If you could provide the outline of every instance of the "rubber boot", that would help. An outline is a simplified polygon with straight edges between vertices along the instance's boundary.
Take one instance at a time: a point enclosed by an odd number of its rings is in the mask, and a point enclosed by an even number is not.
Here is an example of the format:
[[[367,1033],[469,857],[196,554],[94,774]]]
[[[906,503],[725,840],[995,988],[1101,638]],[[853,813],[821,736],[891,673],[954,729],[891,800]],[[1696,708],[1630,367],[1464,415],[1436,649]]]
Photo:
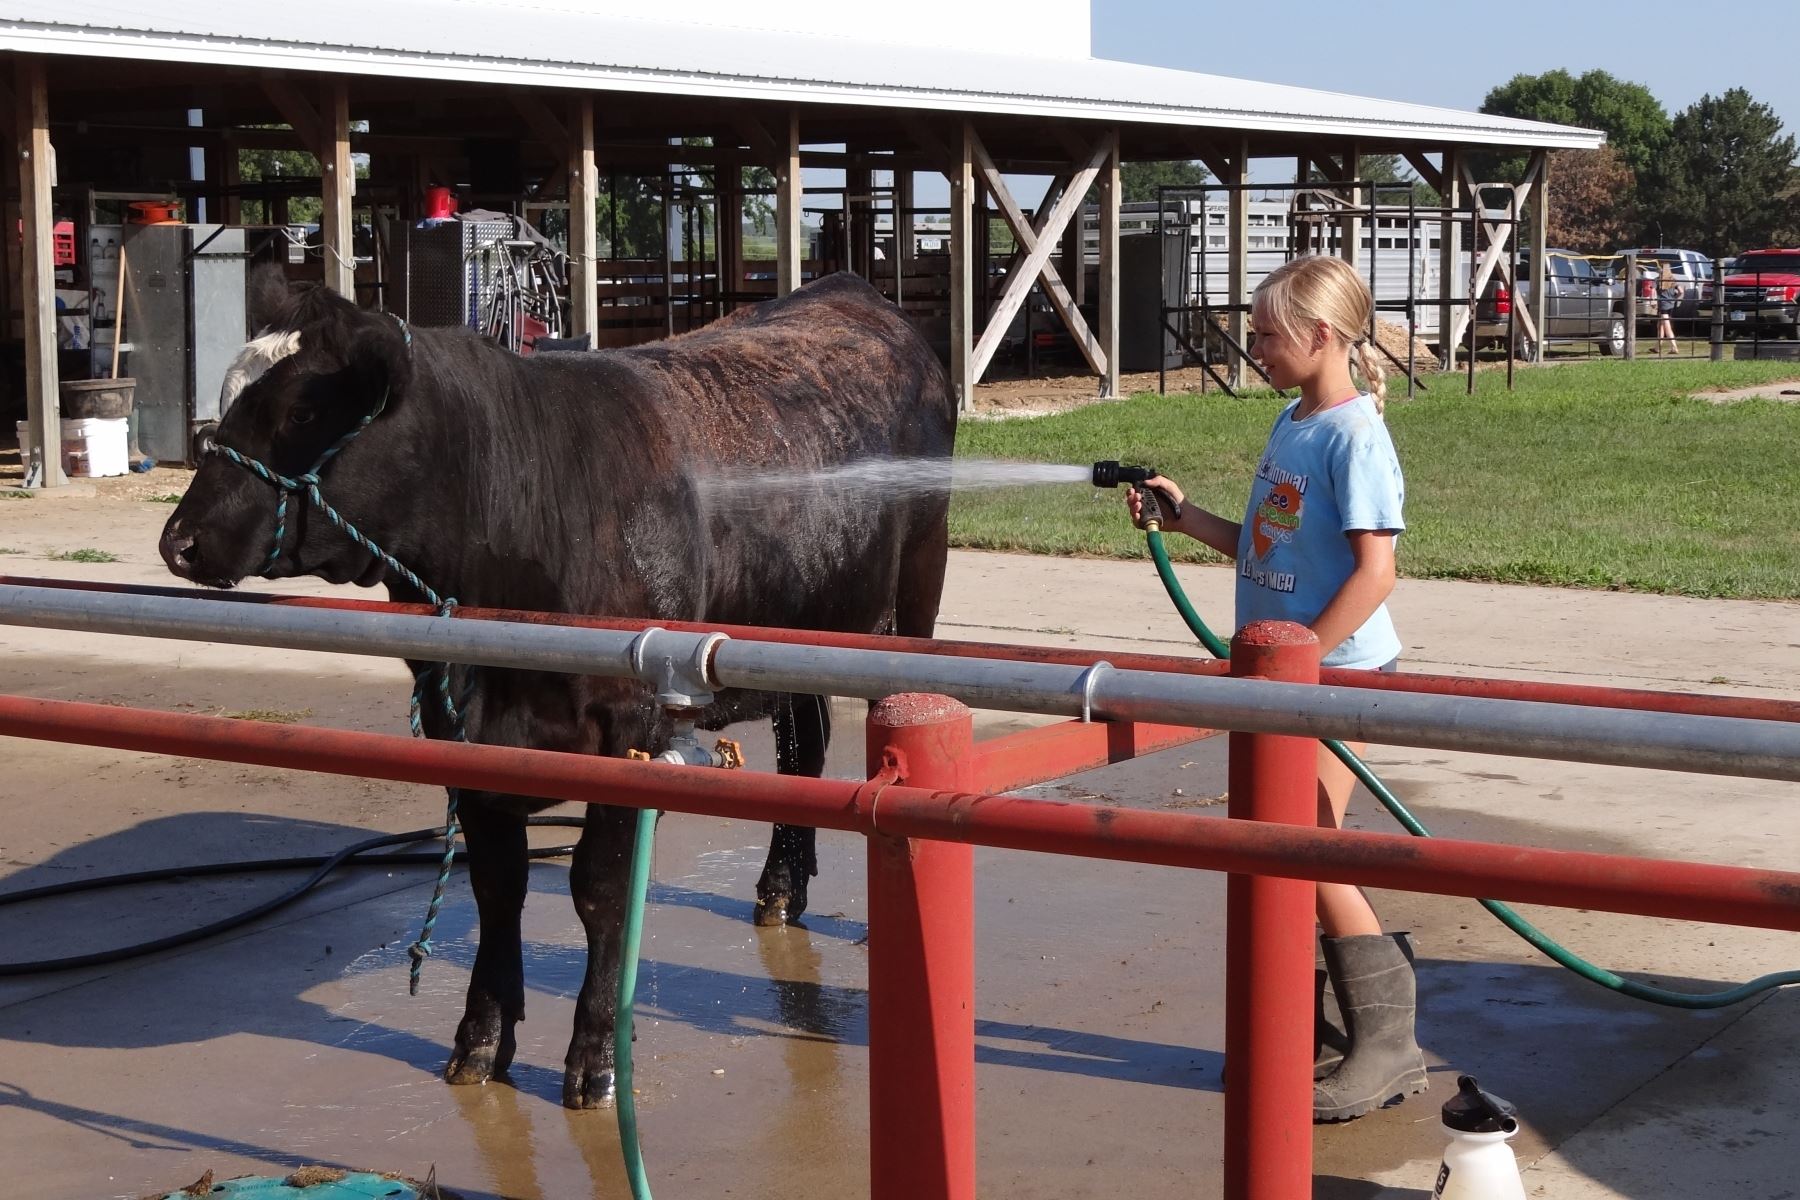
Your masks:
[[[1349,1039],[1344,1027],[1341,1011],[1326,968],[1322,945],[1319,945],[1315,958],[1314,999],[1314,1080],[1320,1080],[1332,1072],[1343,1059],[1349,1048]]]
[[[1427,1081],[1423,1058],[1415,1039],[1416,983],[1403,933],[1320,939],[1327,973],[1342,1009],[1351,1050],[1334,1071],[1315,1083],[1314,1122],[1332,1122],[1353,1119],[1398,1098],[1426,1090]]]

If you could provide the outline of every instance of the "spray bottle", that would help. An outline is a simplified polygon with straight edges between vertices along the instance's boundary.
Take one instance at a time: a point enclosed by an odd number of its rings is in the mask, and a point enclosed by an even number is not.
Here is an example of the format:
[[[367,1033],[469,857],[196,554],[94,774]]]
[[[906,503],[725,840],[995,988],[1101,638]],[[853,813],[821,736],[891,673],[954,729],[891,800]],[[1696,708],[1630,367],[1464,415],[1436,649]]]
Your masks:
[[[1525,1193],[1508,1140],[1517,1132],[1516,1109],[1504,1099],[1481,1090],[1474,1076],[1458,1076],[1458,1093],[1442,1105],[1441,1120],[1451,1140],[1444,1154],[1433,1193],[1433,1200],[1525,1200]]]

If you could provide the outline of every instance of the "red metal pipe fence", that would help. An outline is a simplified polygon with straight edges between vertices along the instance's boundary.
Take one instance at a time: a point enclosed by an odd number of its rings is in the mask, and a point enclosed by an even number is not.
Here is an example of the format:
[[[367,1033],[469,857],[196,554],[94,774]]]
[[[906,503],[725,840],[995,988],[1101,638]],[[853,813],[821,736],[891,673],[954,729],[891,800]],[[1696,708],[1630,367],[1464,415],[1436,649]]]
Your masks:
[[[1226,1095],[1224,1117],[1224,1191],[1229,1200],[1291,1200],[1309,1195],[1312,1187],[1312,981],[1315,884],[1302,879],[1235,873],[1227,877],[1226,982]],[[1235,732],[1229,734],[1229,816],[1234,820],[1318,830],[1318,741],[1305,737]],[[1321,653],[1317,637],[1300,625],[1258,621],[1242,630],[1231,644],[1231,674],[1295,683],[1317,683]]]
[[[0,734],[383,779],[853,831],[869,838],[870,945],[871,1185],[875,1200],[975,1196],[972,845],[1228,871],[1226,1193],[1230,1200],[1295,1200],[1311,1191],[1311,945],[1315,880],[1800,931],[1800,873],[1317,828],[1316,741],[1282,734],[1231,734],[1230,820],[990,794],[1198,738],[1211,732],[1155,725],[1062,723],[972,746],[968,709],[945,697],[899,696],[876,705],[868,727],[869,780],[861,782],[690,770],[577,755],[0,696]],[[1550,685],[1387,675],[1378,687],[1800,721],[1800,705]],[[1234,646],[1232,674],[1365,687],[1367,673],[1320,672],[1316,641],[1296,626],[1243,630]],[[965,653],[961,644],[734,629],[733,636],[939,653]],[[1099,655],[986,645],[975,656],[1086,663]],[[1211,673],[1219,668],[1186,660],[1122,655],[1112,665]],[[261,602],[408,612],[418,606],[283,598]],[[620,628],[647,624],[518,614],[539,621]],[[516,614],[462,610],[458,615],[490,620]]]

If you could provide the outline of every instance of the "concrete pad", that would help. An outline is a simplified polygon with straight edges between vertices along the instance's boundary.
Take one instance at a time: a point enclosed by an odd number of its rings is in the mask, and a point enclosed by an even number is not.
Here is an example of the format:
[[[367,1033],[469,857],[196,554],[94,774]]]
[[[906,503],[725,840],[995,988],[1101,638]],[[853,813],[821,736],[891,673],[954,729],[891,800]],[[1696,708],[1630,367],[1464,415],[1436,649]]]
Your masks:
[[[47,1197],[130,1196],[191,1181],[203,1171],[271,1173],[317,1161],[427,1174],[472,1197],[623,1196],[611,1114],[565,1114],[556,1096],[583,946],[560,865],[538,866],[527,910],[529,1014],[512,1083],[453,1089],[439,1081],[472,951],[473,908],[458,876],[419,999],[405,998],[405,954],[429,890],[429,873],[369,871],[343,878],[244,933],[129,964],[0,983],[0,1156],[16,1194]],[[1526,1127],[1515,1144],[1536,1195],[1634,1198],[1781,1194],[1800,1144],[1785,1128],[1796,1052],[1791,995],[1710,1014],[1646,1008],[1576,979],[1537,957],[1468,901],[1378,893],[1388,924],[1415,930],[1430,1093],[1316,1136],[1319,1197],[1427,1197],[1443,1142],[1435,1112],[1462,1070],[1519,1104]],[[977,857],[979,1126],[983,1194],[1022,1196],[1186,1195],[1217,1190],[1222,1033],[1222,881],[1209,875],[982,851]],[[746,920],[767,831],[742,823],[669,818],[659,836],[639,1048],[645,1151],[659,1193],[678,1195],[861,1194],[867,1178],[862,848],[854,837],[824,835],[809,928],[758,932]],[[424,827],[441,820],[441,791],[8,740],[0,891],[148,866],[328,850],[371,832]],[[1393,603],[1412,669],[1796,697],[1800,606],[1404,581]],[[1796,832],[1791,786],[1378,747],[1375,767],[1439,833],[1539,845],[1787,867]],[[400,732],[408,677],[395,662],[0,628],[0,670],[6,691],[204,712],[276,713],[304,723]],[[954,554],[940,633],[947,637],[1187,653],[1192,648],[1148,564]],[[1529,915],[1610,967],[1696,991],[1794,964],[1793,936],[1554,909]],[[29,548],[0,567],[20,573],[165,583],[151,547],[167,506],[102,498],[89,506],[8,501],[0,543]],[[8,960],[130,940],[197,921],[278,886],[263,878],[200,881],[0,912]],[[1224,780],[1222,738],[1036,789],[1064,799],[1217,813]],[[1181,568],[1203,613],[1229,613],[1229,571]],[[848,777],[860,766],[859,706],[841,706],[832,771]],[[117,551],[115,564],[46,563],[44,551],[74,542]],[[1353,825],[1393,828],[1367,797],[1357,797]],[[769,760],[767,730],[748,731],[752,763]],[[1033,720],[983,713],[983,734]]]

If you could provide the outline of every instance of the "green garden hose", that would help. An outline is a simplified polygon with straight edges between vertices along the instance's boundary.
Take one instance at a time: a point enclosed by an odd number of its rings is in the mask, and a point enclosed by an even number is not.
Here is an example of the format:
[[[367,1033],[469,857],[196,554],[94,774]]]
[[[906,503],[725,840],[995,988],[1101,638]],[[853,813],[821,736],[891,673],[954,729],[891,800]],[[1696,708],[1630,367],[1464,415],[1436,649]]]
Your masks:
[[[650,1200],[651,1195],[638,1136],[632,1059],[635,987],[658,810],[645,808],[638,812],[630,880],[629,898],[622,939],[614,1041],[617,1115],[621,1146],[633,1200]]]
[[[1560,965],[1591,982],[1635,999],[1675,1008],[1706,1010],[1726,1007],[1766,991],[1800,982],[1800,971],[1770,973],[1733,988],[1705,994],[1686,994],[1636,982],[1586,961],[1538,929],[1509,906],[1496,900],[1482,899],[1478,902],[1513,932]],[[1186,596],[1177,579],[1158,529],[1146,530],[1148,548],[1170,599],[1201,644],[1217,658],[1229,658],[1229,649],[1204,622]],[[1430,838],[1432,834],[1355,754],[1338,740],[1326,740],[1322,743],[1341,761],[1411,835]]]

